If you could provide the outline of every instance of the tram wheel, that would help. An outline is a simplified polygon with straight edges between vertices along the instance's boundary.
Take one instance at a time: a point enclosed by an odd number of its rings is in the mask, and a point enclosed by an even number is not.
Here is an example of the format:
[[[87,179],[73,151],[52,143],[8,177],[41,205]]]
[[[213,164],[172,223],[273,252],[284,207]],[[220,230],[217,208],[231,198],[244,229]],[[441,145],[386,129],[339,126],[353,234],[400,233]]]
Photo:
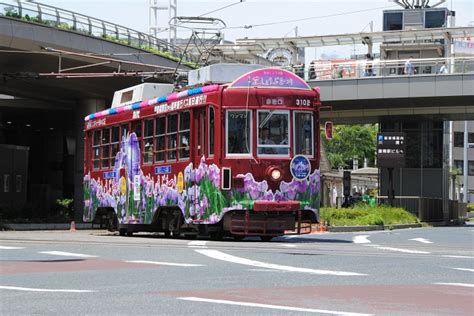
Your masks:
[[[273,236],[260,236],[260,239],[265,242],[268,242],[272,240]]]
[[[126,235],[130,237],[133,236],[133,232],[132,231],[128,231],[127,230]]]
[[[238,241],[242,241],[245,237],[246,236],[240,235],[233,235],[234,240]]]
[[[171,231],[165,231],[164,234],[165,237],[168,238],[171,236]]]
[[[126,229],[119,229],[119,235],[121,236],[125,236],[126,234]]]

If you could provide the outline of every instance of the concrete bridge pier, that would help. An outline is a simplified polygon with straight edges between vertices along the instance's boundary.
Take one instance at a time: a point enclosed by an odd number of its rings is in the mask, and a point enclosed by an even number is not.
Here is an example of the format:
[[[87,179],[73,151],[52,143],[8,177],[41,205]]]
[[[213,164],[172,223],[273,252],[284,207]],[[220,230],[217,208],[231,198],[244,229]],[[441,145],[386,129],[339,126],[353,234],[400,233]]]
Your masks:
[[[75,151],[74,176],[74,218],[76,222],[82,222],[83,204],[83,189],[84,155],[84,117],[88,115],[105,109],[105,100],[101,99],[83,99],[78,101],[74,109],[74,120],[75,144],[76,142]]]

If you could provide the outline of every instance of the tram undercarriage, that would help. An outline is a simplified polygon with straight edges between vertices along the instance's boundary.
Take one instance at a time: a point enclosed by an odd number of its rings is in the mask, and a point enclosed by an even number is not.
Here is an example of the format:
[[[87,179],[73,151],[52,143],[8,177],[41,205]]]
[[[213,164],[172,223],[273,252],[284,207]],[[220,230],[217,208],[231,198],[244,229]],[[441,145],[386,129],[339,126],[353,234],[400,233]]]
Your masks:
[[[155,214],[150,224],[119,224],[115,213],[110,210],[98,212],[101,220],[107,224],[109,231],[118,231],[121,236],[131,236],[136,232],[144,232],[163,233],[165,237],[169,237],[178,238],[182,236],[186,238],[195,238],[199,236],[208,237],[214,240],[219,240],[225,237],[232,237],[236,240],[240,240],[252,236],[259,237],[264,241],[268,241],[277,236],[307,234],[311,233],[312,228],[312,224],[317,223],[317,219],[313,212],[307,210],[285,211],[273,211],[237,210],[226,213],[221,221],[215,224],[185,223],[181,211],[176,208],[171,207],[158,210]]]

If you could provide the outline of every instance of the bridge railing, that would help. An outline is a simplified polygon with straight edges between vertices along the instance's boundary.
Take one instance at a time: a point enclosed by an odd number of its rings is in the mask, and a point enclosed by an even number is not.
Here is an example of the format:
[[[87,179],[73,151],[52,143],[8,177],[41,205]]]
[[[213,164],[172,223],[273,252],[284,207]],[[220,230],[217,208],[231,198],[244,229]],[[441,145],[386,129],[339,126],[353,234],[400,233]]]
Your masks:
[[[75,12],[39,3],[20,0],[17,0],[8,2],[0,2],[0,16],[18,19],[25,21],[44,25],[100,38],[122,44],[145,50],[151,53],[158,55],[177,61],[183,56],[183,62],[193,64],[197,63],[197,59],[178,47],[171,44],[166,41],[142,32]]]
[[[294,65],[289,68],[301,77],[310,80],[359,79],[360,78],[380,77],[403,76],[434,75],[474,73],[474,57],[453,57],[449,58],[435,58],[413,59],[408,62],[412,65],[407,65],[407,59],[401,60],[346,60],[342,61],[320,60],[314,61],[306,68],[302,65]]]

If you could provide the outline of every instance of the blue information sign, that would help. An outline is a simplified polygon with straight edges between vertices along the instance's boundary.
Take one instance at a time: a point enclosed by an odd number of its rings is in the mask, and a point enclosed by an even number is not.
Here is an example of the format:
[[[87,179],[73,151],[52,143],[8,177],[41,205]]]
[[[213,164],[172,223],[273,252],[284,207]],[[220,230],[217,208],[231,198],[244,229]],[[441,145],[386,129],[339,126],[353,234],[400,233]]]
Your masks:
[[[165,166],[155,167],[155,174],[167,174],[171,173],[171,166],[167,165],[169,166]]]
[[[103,174],[103,178],[106,179],[112,179],[116,177],[116,173],[115,171],[111,171],[109,172],[104,172]]]

